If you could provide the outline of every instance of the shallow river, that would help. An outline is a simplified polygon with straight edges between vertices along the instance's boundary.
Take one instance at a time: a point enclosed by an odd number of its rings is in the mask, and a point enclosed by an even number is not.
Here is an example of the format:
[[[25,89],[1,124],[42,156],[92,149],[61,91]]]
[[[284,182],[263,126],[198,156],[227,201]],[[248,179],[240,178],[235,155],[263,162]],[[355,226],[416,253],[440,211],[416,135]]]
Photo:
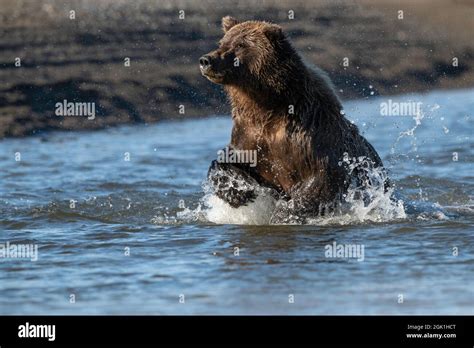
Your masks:
[[[341,216],[315,220],[312,224],[299,226],[275,226],[264,224],[266,208],[258,202],[242,210],[230,209],[212,197],[205,197],[202,185],[210,162],[229,139],[231,124],[229,116],[116,128],[93,132],[54,132],[23,139],[0,140],[0,244],[37,246],[37,258],[0,257],[0,314],[192,314],[474,314],[474,110],[474,89],[392,97],[394,101],[422,101],[422,113],[417,116],[380,116],[380,103],[390,99],[377,97],[344,103],[346,114],[354,121],[383,158],[404,205],[393,207],[393,201],[380,197],[380,206],[372,210],[355,205],[351,211]],[[358,246],[358,257],[327,257],[327,249],[335,244]]]

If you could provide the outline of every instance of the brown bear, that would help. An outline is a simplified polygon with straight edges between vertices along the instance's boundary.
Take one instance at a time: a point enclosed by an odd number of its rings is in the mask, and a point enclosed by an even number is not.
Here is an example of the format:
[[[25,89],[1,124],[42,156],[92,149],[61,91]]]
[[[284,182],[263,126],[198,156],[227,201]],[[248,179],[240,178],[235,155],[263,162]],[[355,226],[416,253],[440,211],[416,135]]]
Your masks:
[[[202,75],[214,83],[223,85],[231,104],[233,126],[229,148],[233,150],[257,151],[256,166],[245,163],[231,163],[214,160],[208,172],[209,181],[216,195],[234,207],[244,205],[256,198],[256,186],[268,188],[275,197],[291,203],[282,206],[286,213],[276,211],[274,221],[285,221],[285,216],[296,216],[302,219],[306,216],[323,214],[343,200],[351,183],[359,188],[373,183],[367,173],[367,166],[382,168],[382,162],[376,151],[359,132],[357,127],[344,117],[341,104],[328,77],[320,69],[308,66],[294,49],[279,25],[261,21],[250,21],[240,22],[228,16],[221,19],[224,35],[217,49],[201,57],[199,61]],[[364,170],[357,166],[349,167],[347,159],[365,158]],[[388,185],[388,179],[384,180],[383,185]]]

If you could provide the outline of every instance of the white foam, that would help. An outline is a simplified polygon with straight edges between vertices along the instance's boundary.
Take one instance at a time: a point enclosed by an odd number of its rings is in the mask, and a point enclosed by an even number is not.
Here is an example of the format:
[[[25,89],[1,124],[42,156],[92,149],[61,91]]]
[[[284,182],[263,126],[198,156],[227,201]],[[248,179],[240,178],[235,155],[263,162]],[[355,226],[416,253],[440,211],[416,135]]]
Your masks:
[[[362,199],[352,200],[343,204],[338,211],[321,217],[307,218],[306,225],[345,225],[358,224],[368,222],[385,222],[403,219],[407,217],[402,200],[394,201],[391,197],[392,192],[379,192],[367,206]],[[205,199],[207,209],[204,210],[205,218],[210,222],[221,224],[252,225],[269,225],[275,207],[277,202],[272,197],[266,196],[258,196],[255,201],[239,208],[234,208],[221,199],[214,195],[210,194]]]
[[[205,204],[208,208],[205,213],[207,220],[214,223],[221,224],[262,225],[268,225],[270,221],[276,202],[271,196],[262,194],[257,197],[254,202],[252,202],[238,208],[233,208],[226,202],[212,194],[208,194],[204,199]]]

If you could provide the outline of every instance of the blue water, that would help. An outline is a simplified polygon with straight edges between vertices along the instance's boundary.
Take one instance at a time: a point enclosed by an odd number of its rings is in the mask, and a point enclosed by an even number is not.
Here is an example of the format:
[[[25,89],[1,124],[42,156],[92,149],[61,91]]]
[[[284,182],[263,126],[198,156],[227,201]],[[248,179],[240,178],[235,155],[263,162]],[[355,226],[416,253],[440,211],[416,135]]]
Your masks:
[[[474,90],[436,91],[431,94],[389,97],[395,101],[415,100],[423,102],[423,115],[419,124],[410,116],[380,116],[379,107],[389,96],[344,102],[346,114],[354,121],[383,158],[405,206],[406,217],[393,219],[383,215],[376,219],[365,219],[357,209],[353,215],[302,226],[217,224],[209,220],[209,214],[234,221],[243,214],[220,206],[204,206],[202,184],[210,162],[229,139],[231,124],[229,116],[116,128],[92,132],[53,132],[34,137],[0,140],[0,243],[38,245],[38,261],[22,258],[0,258],[0,314],[333,314],[474,314],[474,209],[473,158]],[[364,260],[325,258],[325,246],[332,243],[365,245]],[[453,162],[453,152],[457,152],[458,160]],[[254,206],[256,215],[262,207]],[[127,151],[131,161],[124,159]],[[19,152],[21,161],[14,160]]]

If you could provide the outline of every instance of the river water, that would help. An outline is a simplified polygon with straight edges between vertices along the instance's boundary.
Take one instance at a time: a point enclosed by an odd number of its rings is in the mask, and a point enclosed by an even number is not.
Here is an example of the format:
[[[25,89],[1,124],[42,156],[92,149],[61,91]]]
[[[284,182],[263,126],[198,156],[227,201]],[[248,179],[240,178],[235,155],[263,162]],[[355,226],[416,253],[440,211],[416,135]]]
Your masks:
[[[53,132],[22,139],[0,140],[0,244],[37,246],[37,261],[5,255],[0,260],[0,314],[474,314],[474,142],[474,89],[389,97],[376,97],[344,103],[347,116],[354,121],[380,154],[390,171],[401,205],[394,206],[393,200],[381,196],[377,207],[368,208],[357,204],[343,215],[317,219],[306,225],[269,225],[265,223],[268,207],[261,200],[243,209],[232,209],[205,193],[202,186],[210,162],[229,140],[231,125],[230,117],[211,117],[195,120],[168,121],[150,125],[128,126],[92,132]],[[389,100],[422,102],[422,113],[415,116],[380,116],[380,103]],[[358,257],[328,257],[327,249],[335,244],[358,246]]]

